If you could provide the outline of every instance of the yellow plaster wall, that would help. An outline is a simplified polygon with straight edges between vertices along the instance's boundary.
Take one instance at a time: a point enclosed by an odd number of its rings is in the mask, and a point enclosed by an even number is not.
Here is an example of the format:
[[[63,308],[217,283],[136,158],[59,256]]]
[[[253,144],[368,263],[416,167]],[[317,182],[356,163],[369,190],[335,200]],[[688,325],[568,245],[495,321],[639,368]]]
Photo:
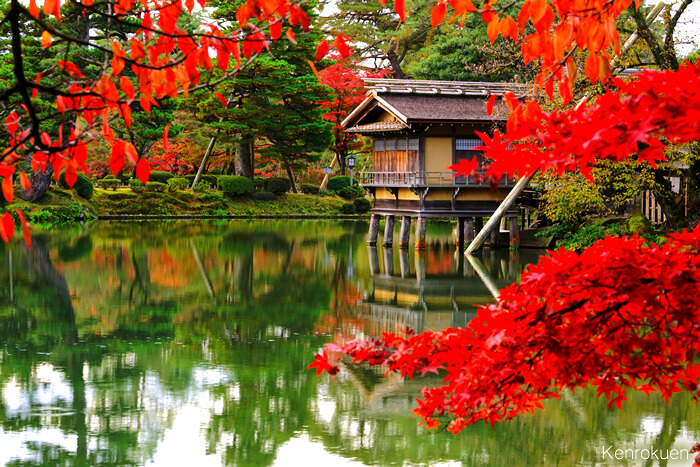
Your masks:
[[[420,200],[419,196],[410,191],[410,189],[406,188],[399,188],[398,194],[400,199],[407,200]],[[388,199],[395,200],[396,198],[390,193],[385,189],[377,187],[375,193],[376,199]]]
[[[419,200],[420,198],[419,196],[410,191],[410,189],[406,188],[400,188],[399,191],[399,199],[410,200]]]
[[[438,172],[447,171],[446,167],[452,164],[452,159],[453,139],[450,137],[425,137],[425,170],[428,172]]]
[[[501,189],[492,191],[489,187],[485,187],[483,188],[467,188],[460,190],[456,199],[459,200],[486,200],[484,201],[504,200],[508,193],[508,189]]]
[[[431,188],[426,196],[425,200],[452,200],[452,189],[441,189]]]

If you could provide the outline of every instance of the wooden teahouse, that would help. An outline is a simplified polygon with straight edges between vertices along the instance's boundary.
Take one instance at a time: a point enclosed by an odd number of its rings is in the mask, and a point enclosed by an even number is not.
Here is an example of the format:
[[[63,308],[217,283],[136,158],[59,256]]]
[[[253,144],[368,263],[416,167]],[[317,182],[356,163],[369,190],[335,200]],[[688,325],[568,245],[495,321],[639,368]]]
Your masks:
[[[531,86],[519,84],[375,79],[367,79],[368,96],[342,123],[346,131],[373,137],[373,169],[358,173],[360,184],[370,191],[375,200],[368,241],[370,245],[376,245],[380,216],[386,216],[384,241],[386,246],[392,245],[394,217],[401,217],[400,248],[408,248],[411,219],[415,218],[416,248],[425,248],[426,218],[443,217],[458,218],[459,244],[473,240],[475,225],[478,230],[483,224],[483,218],[491,216],[514,183],[505,177],[498,181],[498,190],[487,180],[476,182],[471,178],[455,177],[447,167],[463,159],[478,158],[483,173],[483,153],[474,149],[483,144],[474,131],[492,134],[496,127],[504,126],[509,112],[500,98],[491,116],[487,114],[486,107],[489,96],[510,91],[521,97],[531,92]],[[517,242],[518,211],[514,209],[505,215],[510,219],[511,243]]]

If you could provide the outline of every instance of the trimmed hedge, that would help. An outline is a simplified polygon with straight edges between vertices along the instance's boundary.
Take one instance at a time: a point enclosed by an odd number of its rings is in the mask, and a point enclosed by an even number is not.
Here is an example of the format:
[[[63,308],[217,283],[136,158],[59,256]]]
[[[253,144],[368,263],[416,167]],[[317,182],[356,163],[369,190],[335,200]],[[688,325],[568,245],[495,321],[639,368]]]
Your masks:
[[[146,191],[153,192],[165,192],[168,185],[165,183],[158,182],[152,181],[148,181],[146,184]]]
[[[372,207],[372,205],[371,201],[365,198],[358,198],[353,201],[356,213],[362,214],[366,213],[370,211]]]
[[[344,214],[355,214],[356,212],[355,205],[352,203],[344,203],[340,208],[340,212]]]
[[[189,185],[188,181],[184,178],[180,177],[174,177],[167,180],[168,191],[172,191],[183,190],[188,189]]]
[[[352,185],[354,186],[349,186],[345,187],[338,191],[338,195],[345,199],[350,200],[357,198],[362,198],[365,194],[365,190],[361,187],[357,185]]]
[[[129,186],[133,192],[138,193],[143,193],[146,189],[146,185],[144,184],[139,180],[135,178],[129,180]]]
[[[94,186],[90,178],[85,175],[81,173],[77,173],[77,179],[75,185],[72,187],[81,198],[87,199],[91,198],[94,190]],[[60,175],[58,183],[59,186],[65,189],[72,189],[68,185],[65,180],[65,170],[63,170]]]
[[[193,187],[193,191],[197,193],[201,193],[211,191],[211,187],[210,183],[205,180],[200,180],[198,184],[197,185]]]
[[[253,181],[246,177],[231,175],[223,175],[219,176],[218,183],[224,194],[231,195],[244,195],[252,193],[254,190],[254,185]]]
[[[301,184],[300,187],[301,192],[307,194],[315,195],[319,195],[320,187],[316,185],[310,184]]]
[[[212,186],[217,186],[217,181],[218,177],[215,175],[205,174],[200,177],[200,183],[205,182]],[[188,186],[191,186],[197,174],[189,174],[182,177],[188,180]]]
[[[327,190],[332,191],[338,192],[343,188],[350,186],[350,177],[341,175],[341,176],[330,177],[327,184]],[[353,176],[353,185],[357,185],[358,181]]]
[[[276,200],[276,196],[274,193],[268,192],[255,192],[250,195],[251,200],[268,201],[272,201]]]
[[[175,177],[175,175],[169,172],[165,171],[155,171],[150,171],[149,182],[158,182],[166,184],[168,180]]]
[[[291,188],[291,183],[289,179],[285,178],[267,178],[265,186],[265,191],[273,193],[276,195],[280,195],[288,192]]]
[[[265,184],[267,179],[264,177],[256,176],[253,181],[254,183],[254,187],[256,191],[264,190]]]
[[[97,181],[102,188],[107,189],[111,188],[112,190],[116,190],[116,188],[122,185],[122,181],[118,179],[114,178],[104,178]]]

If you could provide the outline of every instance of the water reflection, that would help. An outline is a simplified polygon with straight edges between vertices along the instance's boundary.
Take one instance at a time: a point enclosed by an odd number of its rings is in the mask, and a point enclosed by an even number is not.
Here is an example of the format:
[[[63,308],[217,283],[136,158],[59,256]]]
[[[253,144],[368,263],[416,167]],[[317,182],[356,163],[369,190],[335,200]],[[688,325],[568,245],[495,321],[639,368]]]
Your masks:
[[[0,248],[0,314],[0,465],[298,465],[302,459],[305,465],[409,464],[524,465],[619,465],[601,458],[600,446],[643,446],[687,448],[699,432],[697,406],[683,394],[668,404],[636,395],[623,412],[612,412],[589,391],[578,392],[548,406],[546,412],[491,427],[474,425],[458,438],[446,433],[426,433],[411,416],[415,396],[423,386],[440,380],[403,381],[396,377],[383,378],[381,370],[354,368],[330,380],[305,370],[313,352],[332,339],[336,342],[409,326],[418,330],[465,324],[475,313],[474,305],[491,301],[493,290],[516,280],[529,257],[512,258],[507,253],[487,252],[473,265],[439,237],[424,254],[364,246],[365,225],[358,223],[314,222],[222,222],[214,223],[107,223],[80,230],[35,235],[31,251],[18,242]]]

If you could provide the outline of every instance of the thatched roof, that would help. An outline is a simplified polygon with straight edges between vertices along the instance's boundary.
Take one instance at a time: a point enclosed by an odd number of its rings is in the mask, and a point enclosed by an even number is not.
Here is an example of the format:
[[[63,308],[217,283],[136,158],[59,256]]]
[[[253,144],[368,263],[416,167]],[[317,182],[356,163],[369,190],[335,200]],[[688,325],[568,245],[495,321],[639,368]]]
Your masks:
[[[493,94],[502,94],[509,91],[520,97],[529,93],[531,89],[529,85],[501,83],[485,83],[370,79],[366,80],[369,89],[368,96],[342,123],[348,132],[367,133],[385,131],[398,131],[408,128],[417,123],[492,123],[506,120],[509,113],[501,98],[497,100],[492,115],[487,115],[486,106],[488,98]],[[387,112],[392,119],[386,121]]]

